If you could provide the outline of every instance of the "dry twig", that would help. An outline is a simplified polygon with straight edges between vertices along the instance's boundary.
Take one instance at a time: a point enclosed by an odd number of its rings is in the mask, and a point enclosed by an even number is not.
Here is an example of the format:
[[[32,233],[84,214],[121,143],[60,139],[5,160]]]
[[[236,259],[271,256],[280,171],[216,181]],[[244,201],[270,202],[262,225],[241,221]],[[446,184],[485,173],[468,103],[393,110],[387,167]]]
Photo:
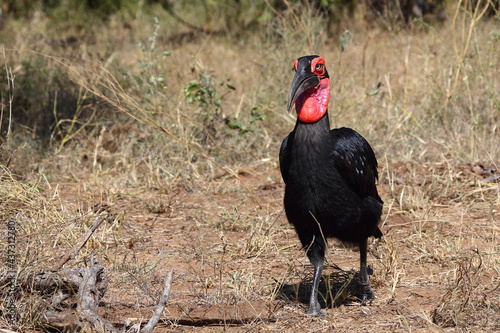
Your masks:
[[[79,303],[77,309],[81,314],[82,319],[84,319],[92,323],[93,327],[100,332],[111,332],[118,331],[111,322],[99,316],[98,311],[99,300],[103,295],[96,287],[99,281],[106,281],[106,271],[105,267],[99,264],[97,258],[94,259],[91,255],[91,267],[84,271],[83,281],[78,294]]]
[[[88,240],[93,233],[101,224],[108,216],[108,214],[103,215],[99,215],[94,222],[87,231],[80,239],[77,243],[71,250],[70,252],[65,255],[61,259],[58,264],[53,267],[52,271],[58,271],[65,263],[71,259],[75,258],[75,257]]]
[[[154,328],[158,322],[166,306],[170,293],[173,277],[173,268],[167,274],[165,279],[165,283],[163,292],[158,304],[154,311],[153,315],[145,326],[140,331],[140,333],[150,333]],[[135,333],[138,329],[138,324],[137,326],[133,325],[135,326],[130,330],[131,333]]]

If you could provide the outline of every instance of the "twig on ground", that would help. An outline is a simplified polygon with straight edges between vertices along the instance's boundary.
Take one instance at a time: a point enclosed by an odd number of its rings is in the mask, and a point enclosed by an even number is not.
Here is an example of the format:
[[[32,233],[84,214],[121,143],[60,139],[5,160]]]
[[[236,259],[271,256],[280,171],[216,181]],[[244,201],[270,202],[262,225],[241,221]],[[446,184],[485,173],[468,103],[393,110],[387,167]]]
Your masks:
[[[48,310],[42,314],[43,322],[49,327],[58,331],[63,332],[75,332],[82,329],[80,323],[78,319],[73,313],[63,312],[59,312]]]
[[[75,246],[72,248],[70,252],[65,255],[59,262],[58,264],[53,267],[52,271],[58,271],[66,262],[75,257],[88,240],[93,233],[101,224],[108,216],[110,214],[106,214],[102,215],[99,215],[94,222],[89,228],[86,233],[82,236]]]
[[[119,330],[115,328],[111,322],[99,316],[98,311],[99,300],[104,296],[102,292],[98,290],[96,286],[99,281],[106,281],[106,271],[105,267],[99,264],[97,258],[94,259],[91,255],[91,267],[84,271],[83,281],[78,294],[78,301],[79,299],[77,310],[80,314],[81,319],[84,320],[89,321],[98,332],[118,332]]]
[[[143,333],[151,333],[154,328],[158,322],[166,306],[170,293],[173,278],[173,274],[174,270],[172,268],[166,276],[164,288],[162,295],[158,304],[154,311],[153,315],[147,324],[140,332]]]
[[[54,298],[60,298],[56,291],[62,289],[66,294],[70,290],[77,294],[81,285],[84,272],[88,268],[66,268],[56,272],[41,270],[37,272],[26,273],[25,271],[20,273],[17,279],[21,288],[31,292],[35,291],[42,292],[42,295],[50,295]],[[11,277],[8,270],[0,270],[0,285],[6,284]],[[101,293],[106,289],[106,285],[99,281],[97,286]]]

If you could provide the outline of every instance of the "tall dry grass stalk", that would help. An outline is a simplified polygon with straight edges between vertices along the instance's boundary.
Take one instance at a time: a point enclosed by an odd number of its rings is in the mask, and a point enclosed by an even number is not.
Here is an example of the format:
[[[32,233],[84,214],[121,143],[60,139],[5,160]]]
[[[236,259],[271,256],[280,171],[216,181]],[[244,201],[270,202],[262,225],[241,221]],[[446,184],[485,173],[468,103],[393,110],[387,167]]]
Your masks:
[[[450,92],[448,92],[446,103],[450,100],[451,95],[455,90],[458,84],[458,80],[462,77],[464,84],[465,84],[468,98],[470,115],[469,122],[471,125],[470,129],[471,133],[470,138],[470,159],[474,158],[475,149],[475,143],[477,139],[474,126],[476,114],[475,113],[475,107],[472,100],[472,93],[467,75],[461,76],[461,71],[464,71],[464,63],[475,27],[479,21],[484,15],[491,4],[489,0],[476,2],[474,7],[472,0],[466,0],[470,8],[473,7],[473,11],[469,13],[468,11],[459,18],[459,13],[462,9],[462,0],[459,0],[455,13],[452,19],[453,35],[453,45],[457,64],[454,77],[454,82]],[[497,168],[496,162],[489,155],[490,158]],[[457,36],[458,30],[460,30],[460,35]],[[461,23],[457,21],[461,19]],[[467,28],[467,22],[468,24],[468,31]]]
[[[12,110],[13,104],[12,106],[14,95],[13,97],[14,89],[14,77],[12,73],[12,69],[7,65],[7,59],[5,53],[5,46],[2,46],[2,50],[4,61],[6,75],[8,87],[8,121],[6,137],[8,141],[11,135],[12,125]],[[3,123],[4,107],[3,99],[2,101],[0,119],[0,127]]]
[[[239,180],[244,187],[250,194],[257,205],[261,206],[258,200],[251,189],[247,186],[231,165],[229,160],[225,157],[224,152],[214,139],[209,135],[210,140],[214,143],[219,151],[226,159],[227,164],[223,165],[187,141],[175,135],[157,120],[135,99],[126,92],[112,73],[102,65],[97,63],[86,64],[85,66],[75,66],[63,58],[59,58],[31,51],[36,54],[46,57],[58,63],[66,68],[71,79],[77,84],[85,89],[90,93],[100,98],[106,102],[111,106],[124,113],[141,124],[165,134],[187,147],[232,176]],[[182,115],[182,117],[201,127],[208,135],[208,131],[198,122],[190,120],[188,116]]]

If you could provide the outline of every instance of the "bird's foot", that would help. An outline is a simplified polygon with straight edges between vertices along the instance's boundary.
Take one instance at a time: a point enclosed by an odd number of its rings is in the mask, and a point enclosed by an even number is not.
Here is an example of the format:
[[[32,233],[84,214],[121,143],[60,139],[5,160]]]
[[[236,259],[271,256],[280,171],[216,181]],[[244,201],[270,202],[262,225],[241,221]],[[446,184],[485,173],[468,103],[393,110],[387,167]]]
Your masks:
[[[310,306],[307,312],[307,316],[316,317],[324,317],[325,315],[325,313],[321,311],[321,307],[319,303],[317,301],[314,305],[310,305]]]
[[[365,304],[367,300],[369,301],[369,305],[371,305],[373,300],[375,297],[375,296],[369,284],[370,283],[363,284],[365,283],[360,283],[361,290],[362,292],[362,296],[361,305],[365,305]]]

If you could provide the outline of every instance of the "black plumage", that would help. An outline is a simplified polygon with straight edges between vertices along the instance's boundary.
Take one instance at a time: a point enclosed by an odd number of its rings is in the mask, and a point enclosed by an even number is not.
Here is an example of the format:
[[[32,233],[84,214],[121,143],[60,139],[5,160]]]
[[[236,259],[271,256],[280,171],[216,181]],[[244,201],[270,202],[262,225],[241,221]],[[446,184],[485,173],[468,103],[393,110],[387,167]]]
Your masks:
[[[371,301],[374,296],[369,284],[366,266],[367,240],[370,236],[381,237],[382,233],[378,227],[382,211],[382,201],[377,192],[376,183],[378,178],[376,158],[370,145],[360,134],[349,128],[330,129],[327,107],[328,98],[324,107],[324,113],[315,121],[301,121],[301,115],[304,98],[314,98],[320,86],[327,86],[328,90],[322,94],[329,94],[329,81],[323,85],[318,84],[322,80],[329,80],[327,70],[317,72],[314,63],[318,56],[299,57],[295,65],[296,73],[290,94],[289,108],[298,99],[297,112],[299,116],[294,129],[283,141],[279,154],[281,172],[285,185],[284,204],[287,218],[294,226],[298,236],[315,270],[309,310],[309,315],[321,315],[320,306],[317,300],[317,291],[324,261],[325,239],[332,237],[358,244],[360,249],[360,283],[363,294],[363,304],[367,298]]]

